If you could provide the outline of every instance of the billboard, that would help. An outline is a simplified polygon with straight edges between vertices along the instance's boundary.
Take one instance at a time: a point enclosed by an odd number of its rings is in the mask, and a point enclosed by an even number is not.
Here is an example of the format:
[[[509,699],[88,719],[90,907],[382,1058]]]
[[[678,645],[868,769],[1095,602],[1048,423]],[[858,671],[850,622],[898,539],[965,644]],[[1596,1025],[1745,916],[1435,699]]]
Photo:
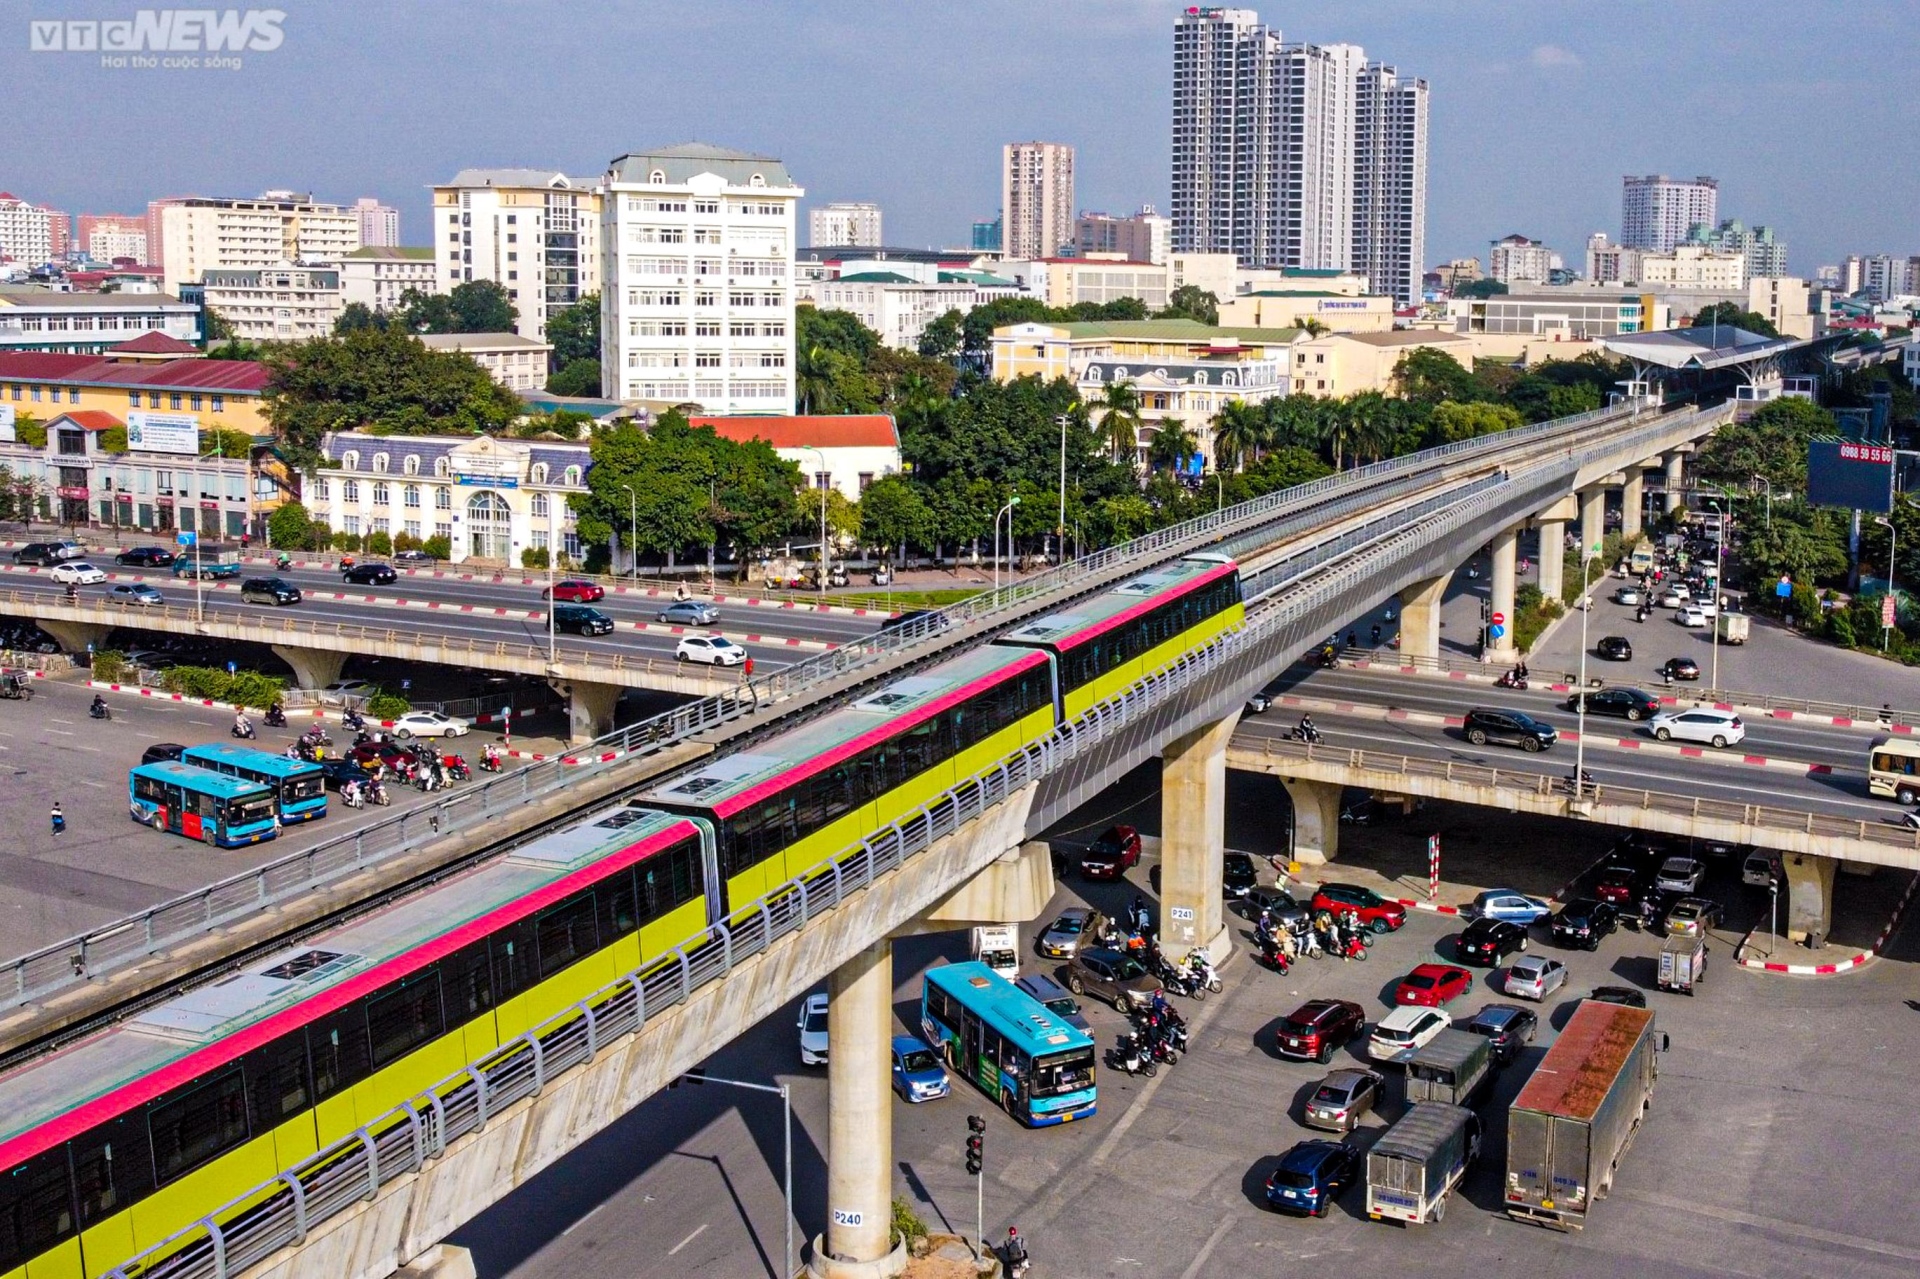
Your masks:
[[[0,442],[16,442],[15,411],[11,404],[0,404]]]
[[[199,422],[196,415],[140,411],[128,411],[127,416],[127,437],[129,450],[196,456],[199,452]]]
[[[1895,451],[1891,446],[1833,439],[1815,439],[1809,442],[1808,469],[1808,499],[1816,505],[1885,513],[1892,510]]]

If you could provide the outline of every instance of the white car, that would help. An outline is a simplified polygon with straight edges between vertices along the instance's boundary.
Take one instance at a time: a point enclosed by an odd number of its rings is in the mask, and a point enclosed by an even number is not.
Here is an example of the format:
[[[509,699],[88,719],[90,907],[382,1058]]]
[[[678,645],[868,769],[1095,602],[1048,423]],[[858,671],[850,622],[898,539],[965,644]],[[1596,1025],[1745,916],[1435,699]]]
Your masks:
[[[803,1004],[796,1024],[801,1060],[804,1065],[827,1065],[829,1058],[828,1023],[828,996],[824,993],[815,993],[808,996]]]
[[[1368,1040],[1367,1051],[1370,1058],[1379,1061],[1403,1061],[1417,1049],[1430,1041],[1452,1024],[1452,1017],[1444,1011],[1417,1005],[1407,1005],[1395,1009],[1377,1023]]]
[[[1628,606],[1635,606],[1641,604],[1643,600],[1642,592],[1638,588],[1630,586],[1622,586],[1615,591],[1614,600],[1617,604]]]
[[[411,711],[394,720],[394,735],[403,739],[414,737],[457,737],[467,735],[471,730],[470,724],[464,720],[433,711]]]
[[[683,637],[676,646],[675,654],[676,660],[697,662],[722,666],[733,666],[743,664],[747,658],[746,650],[740,645],[720,636],[697,636]]]
[[[1692,628],[1705,627],[1708,623],[1708,618],[1703,609],[1696,605],[1689,605],[1674,609],[1674,621],[1682,626]]]
[[[369,696],[376,691],[376,686],[364,679],[340,679],[325,685],[323,691],[347,696]]]
[[[1564,984],[1567,978],[1567,968],[1560,961],[1544,955],[1525,955],[1514,962],[1507,971],[1503,983],[1504,994],[1541,1001]]]
[[[1677,740],[1704,743],[1721,749],[1744,741],[1745,726],[1736,713],[1711,708],[1663,711],[1648,722],[1654,737],[1662,741]]]
[[[1683,590],[1670,590],[1660,596],[1658,602],[1660,607],[1665,608],[1675,609],[1684,607],[1689,601]]]
[[[107,573],[86,561],[72,561],[55,566],[50,572],[51,579],[57,583],[85,585],[103,583],[107,580]]]
[[[1656,887],[1663,892],[1682,894],[1692,894],[1698,891],[1705,874],[1705,865],[1700,861],[1689,856],[1677,855],[1664,860],[1656,874]]]

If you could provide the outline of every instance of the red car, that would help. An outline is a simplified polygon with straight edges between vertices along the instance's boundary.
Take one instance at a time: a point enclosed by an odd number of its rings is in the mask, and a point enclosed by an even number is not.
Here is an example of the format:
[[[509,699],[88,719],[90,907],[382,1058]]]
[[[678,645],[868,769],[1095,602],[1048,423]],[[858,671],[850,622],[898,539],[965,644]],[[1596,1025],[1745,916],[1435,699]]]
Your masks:
[[[1303,1004],[1282,1022],[1276,1034],[1276,1049],[1282,1057],[1327,1063],[1334,1051],[1360,1033],[1365,1024],[1364,1010],[1359,1004],[1344,1000],[1316,999]]]
[[[1643,891],[1641,877],[1630,869],[1615,867],[1603,871],[1595,885],[1593,895],[1600,900],[1624,909],[1636,905]]]
[[[1396,990],[1394,1000],[1397,1005],[1411,1005],[1439,1007],[1462,995],[1469,993],[1473,986],[1473,976],[1467,970],[1449,965],[1427,963],[1416,966],[1402,981]]]
[[[1400,929],[1406,923],[1407,911],[1404,906],[1362,886],[1343,883],[1327,883],[1318,888],[1311,902],[1311,910],[1316,913],[1326,911],[1338,918],[1351,911],[1357,914],[1360,922],[1377,935]]]
[[[394,770],[412,759],[411,754],[389,741],[363,743],[353,747],[347,753],[347,758],[361,767],[370,769],[377,763]]]
[[[543,591],[543,598],[576,603],[590,603],[602,600],[605,596],[604,588],[594,582],[576,579],[565,579],[557,582],[549,591]]]
[[[1086,878],[1094,880],[1117,880],[1140,861],[1142,848],[1140,836],[1134,827],[1127,825],[1116,825],[1110,828],[1089,846],[1082,856],[1081,869]]]

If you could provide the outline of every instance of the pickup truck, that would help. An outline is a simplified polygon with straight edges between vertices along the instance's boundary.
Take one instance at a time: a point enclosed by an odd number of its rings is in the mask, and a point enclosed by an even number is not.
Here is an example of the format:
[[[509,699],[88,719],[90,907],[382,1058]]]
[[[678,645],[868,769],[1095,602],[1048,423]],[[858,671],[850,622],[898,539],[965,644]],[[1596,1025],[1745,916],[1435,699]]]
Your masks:
[[[972,929],[972,957],[1009,981],[1018,978],[1018,940],[1016,927],[1011,924],[977,925]]]
[[[1367,1213],[1372,1220],[1391,1219],[1413,1224],[1442,1221],[1448,1198],[1479,1154],[1482,1138],[1482,1120],[1470,1109],[1442,1102],[1422,1102],[1413,1106],[1374,1143],[1367,1158]]]
[[[1722,610],[1716,621],[1720,642],[1732,645],[1744,645],[1749,637],[1751,620],[1749,615]]]

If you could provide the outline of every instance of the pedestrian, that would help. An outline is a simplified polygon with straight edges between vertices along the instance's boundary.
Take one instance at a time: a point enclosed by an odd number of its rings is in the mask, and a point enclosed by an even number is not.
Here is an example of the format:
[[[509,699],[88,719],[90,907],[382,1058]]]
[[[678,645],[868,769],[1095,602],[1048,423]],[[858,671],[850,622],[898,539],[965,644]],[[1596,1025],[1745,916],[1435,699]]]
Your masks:
[[[749,680],[752,679],[754,663],[753,659],[750,655],[743,661],[743,679]]]
[[[243,552],[247,551],[250,547],[250,533],[244,532],[241,536],[241,544]]]
[[[52,834],[57,835],[64,832],[66,825],[66,820],[60,803],[56,800],[52,805],[50,818]]]

